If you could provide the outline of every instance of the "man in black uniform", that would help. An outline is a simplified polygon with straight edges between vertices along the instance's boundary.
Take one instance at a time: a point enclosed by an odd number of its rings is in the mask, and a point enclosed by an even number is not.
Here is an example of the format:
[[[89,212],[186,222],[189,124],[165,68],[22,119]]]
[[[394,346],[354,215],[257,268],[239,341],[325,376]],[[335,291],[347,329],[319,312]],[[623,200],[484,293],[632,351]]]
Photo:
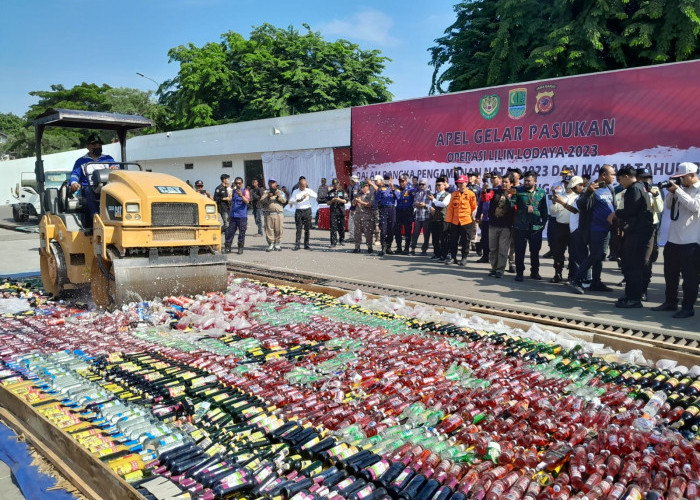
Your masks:
[[[225,233],[228,229],[230,218],[232,191],[230,184],[230,176],[227,174],[220,174],[221,184],[216,187],[213,198],[217,205],[217,208],[222,220],[222,231]]]
[[[622,250],[622,269],[625,280],[625,294],[616,303],[617,308],[642,308],[643,279],[646,248],[649,241],[653,234],[653,215],[651,211],[645,186],[636,177],[636,170],[631,166],[623,166],[617,173],[617,179],[621,186],[626,190],[624,196],[624,207],[615,211],[607,217],[610,224],[617,218],[624,235]]]
[[[334,178],[326,199],[327,204],[329,205],[330,219],[330,232],[331,248],[335,248],[338,244],[343,245],[345,236],[345,205],[348,201],[346,192],[340,187],[338,179]]]

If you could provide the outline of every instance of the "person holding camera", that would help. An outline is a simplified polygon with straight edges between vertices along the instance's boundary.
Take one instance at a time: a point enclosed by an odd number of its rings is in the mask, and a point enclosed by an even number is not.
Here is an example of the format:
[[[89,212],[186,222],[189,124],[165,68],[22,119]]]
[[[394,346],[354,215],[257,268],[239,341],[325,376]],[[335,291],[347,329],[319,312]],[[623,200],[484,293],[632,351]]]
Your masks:
[[[641,181],[645,186],[647,193],[649,204],[653,217],[653,233],[646,246],[644,269],[643,270],[643,283],[642,302],[646,301],[648,288],[651,281],[653,264],[658,260],[658,233],[660,222],[660,215],[664,209],[664,201],[659,187],[653,184],[653,179],[651,171],[647,168],[639,168],[637,171],[637,179]]]
[[[557,231],[559,229],[561,233],[567,233],[564,237],[568,239],[568,227],[564,228],[561,224],[557,225],[557,215],[560,215],[559,219],[561,219],[562,210],[560,205],[553,204],[553,196],[557,195],[564,198],[570,193],[567,186],[574,172],[567,167],[562,167],[560,174],[561,176],[561,181],[553,184],[550,189],[550,195],[547,202],[549,214],[547,222],[546,232],[546,236],[549,247],[549,251],[544,254],[541,258],[555,258],[555,253],[554,249]],[[554,207],[555,213],[551,213]]]
[[[221,174],[220,178],[221,180],[221,184],[215,188],[213,200],[217,203],[217,208],[222,220],[222,232],[226,233],[228,229],[230,217],[232,194],[232,189],[230,185],[230,176],[227,174]]]
[[[612,292],[611,288],[602,283],[601,277],[603,264],[609,243],[610,233],[610,225],[607,218],[615,209],[614,202],[615,196],[611,185],[615,178],[615,170],[611,165],[605,164],[600,168],[598,182],[591,182],[575,202],[579,212],[579,228],[588,248],[588,254],[579,267],[577,272],[570,285],[576,293],[585,294],[583,284],[589,269],[592,269],[592,281],[589,291]]]
[[[698,276],[700,256],[700,180],[698,176],[698,165],[690,162],[683,162],[678,165],[675,174],[668,181],[658,186],[667,190],[666,207],[670,209],[670,222],[668,238],[664,251],[665,302],[654,308],[653,311],[676,311],[673,318],[686,318],[694,316],[694,306],[697,299],[699,281]],[[683,298],[681,309],[677,312],[679,276],[683,276]]]
[[[227,253],[231,251],[232,240],[238,230],[238,255],[242,254],[244,246],[248,215],[248,205],[250,201],[250,195],[248,190],[243,187],[243,179],[237,176],[234,181],[231,204],[230,219],[225,241],[225,250]]]
[[[261,197],[260,202],[262,206],[264,219],[265,233],[268,245],[266,251],[269,252],[274,250],[281,251],[281,239],[283,231],[284,209],[287,199],[283,191],[279,189],[277,181],[273,178],[268,179],[268,188]]]
[[[624,166],[617,173],[617,180],[624,190],[623,207],[616,210],[607,216],[607,222],[612,225],[614,220],[618,219],[618,224],[624,235],[622,242],[622,270],[625,281],[625,294],[616,301],[615,307],[622,308],[642,308],[641,300],[643,291],[643,270],[647,245],[653,234],[653,216],[644,184],[636,178],[636,170],[631,166]]]

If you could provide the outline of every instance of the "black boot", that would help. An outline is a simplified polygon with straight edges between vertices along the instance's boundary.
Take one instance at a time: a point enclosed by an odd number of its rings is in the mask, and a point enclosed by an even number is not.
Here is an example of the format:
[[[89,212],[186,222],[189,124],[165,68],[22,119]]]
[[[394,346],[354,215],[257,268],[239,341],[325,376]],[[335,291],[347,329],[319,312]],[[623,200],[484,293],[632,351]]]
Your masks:
[[[224,248],[224,252],[226,253],[230,253],[231,251],[231,242],[226,242]]]
[[[238,255],[244,254],[243,253],[244,244],[243,242],[239,242],[238,245]]]
[[[381,245],[381,247],[378,253],[376,254],[381,257],[385,255],[385,245]]]

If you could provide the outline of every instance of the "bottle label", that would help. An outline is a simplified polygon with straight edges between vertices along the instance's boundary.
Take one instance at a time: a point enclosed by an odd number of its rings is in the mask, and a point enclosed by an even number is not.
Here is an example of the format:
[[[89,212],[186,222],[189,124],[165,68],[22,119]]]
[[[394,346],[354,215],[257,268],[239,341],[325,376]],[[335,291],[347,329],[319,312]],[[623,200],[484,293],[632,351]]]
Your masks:
[[[336,485],[335,488],[337,491],[341,491],[349,486],[354,483],[354,478],[350,477],[349,477]]]
[[[403,483],[409,475],[413,472],[412,469],[407,467],[399,474],[395,480],[391,482],[392,487],[393,486],[399,486],[403,484]]]
[[[386,460],[382,460],[366,468],[367,471],[372,480],[375,480],[383,474],[389,469],[390,465],[389,461]]]
[[[361,500],[372,494],[374,490],[374,486],[371,484],[369,484],[363,488],[358,492],[356,493],[357,497]]]

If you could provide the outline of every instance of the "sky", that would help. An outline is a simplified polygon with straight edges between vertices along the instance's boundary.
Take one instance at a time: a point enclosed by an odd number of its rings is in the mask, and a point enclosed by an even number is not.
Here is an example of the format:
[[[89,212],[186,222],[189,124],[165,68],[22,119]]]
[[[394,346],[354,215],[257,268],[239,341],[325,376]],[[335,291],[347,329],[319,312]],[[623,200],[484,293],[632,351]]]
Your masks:
[[[429,49],[455,19],[453,6],[458,0],[379,0],[359,2],[331,0],[301,0],[293,1],[263,0],[130,0],[115,1],[91,0],[0,0],[3,23],[0,33],[0,112],[22,116],[38,99],[28,94],[32,90],[50,90],[51,84],[62,84],[66,89],[83,82],[156,91],[157,85],[151,80],[138,76],[138,72],[159,83],[176,76],[179,66],[168,62],[167,52],[170,48],[191,43],[197,46],[220,41],[220,35],[229,31],[239,32],[247,39],[252,27],[266,23],[285,28],[291,26],[303,31],[302,22],[331,42],[341,37],[357,44],[364,50],[378,49],[389,59],[384,74],[394,82],[389,88],[396,100],[428,96],[433,67],[429,65]]]

